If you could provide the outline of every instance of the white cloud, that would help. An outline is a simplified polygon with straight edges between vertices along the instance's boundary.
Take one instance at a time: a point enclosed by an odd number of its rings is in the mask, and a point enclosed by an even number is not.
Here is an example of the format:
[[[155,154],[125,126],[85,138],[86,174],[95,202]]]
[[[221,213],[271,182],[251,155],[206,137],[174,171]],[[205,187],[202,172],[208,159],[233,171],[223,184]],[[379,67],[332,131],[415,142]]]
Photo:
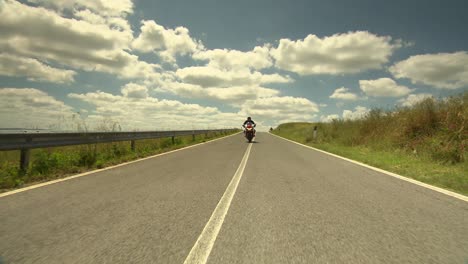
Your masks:
[[[208,66],[201,66],[199,67],[188,67],[176,70],[176,74],[183,82],[202,86],[203,87],[225,87],[251,85],[258,85],[268,83],[288,83],[294,81],[288,76],[285,77],[278,74],[263,74],[259,72],[252,72],[247,68],[235,70],[223,70]]]
[[[288,76],[282,76],[278,74],[263,74],[259,72],[252,72],[248,68],[231,70],[226,70],[208,66],[202,66],[198,67],[188,67],[176,70],[175,75],[179,81],[170,80],[161,83],[158,89],[160,91],[170,92],[179,96],[190,98],[199,98],[215,100],[227,103],[231,105],[239,107],[239,104],[247,100],[268,97],[278,96],[280,92],[274,89],[263,87],[262,84],[273,83],[288,83],[294,81]]]
[[[252,51],[244,52],[236,50],[220,49],[208,50],[200,51],[194,54],[193,58],[197,60],[209,60],[208,66],[221,69],[228,69],[226,70],[249,68],[258,70],[271,67],[273,64],[272,59],[269,54],[270,50],[270,46],[262,46],[264,47],[256,46]]]
[[[393,80],[389,78],[382,78],[374,80],[359,80],[360,89],[367,95],[375,97],[400,97],[409,94],[412,90],[405,86],[399,85]]]
[[[72,48],[70,53],[77,52],[83,49],[87,50],[92,49],[100,50],[109,49],[124,48],[128,46],[133,37],[130,32],[114,30],[105,25],[98,25],[74,19],[69,19],[61,16],[53,11],[38,7],[33,7],[14,1],[5,1],[0,12],[0,27],[4,36],[3,43],[8,40],[32,47],[41,47],[46,48],[47,44],[55,47]]]
[[[283,76],[276,73],[274,74],[262,74],[261,77],[260,82],[261,84],[274,83],[290,83],[294,82],[294,78],[293,80],[289,75]],[[254,76],[255,75],[259,72],[254,72]]]
[[[149,97],[148,96],[148,90],[146,86],[133,83],[129,83],[122,87],[121,91],[124,96],[130,98],[141,98],[141,99]]]
[[[162,59],[168,62],[175,63],[175,55],[187,55],[203,49],[203,46],[201,42],[192,38],[189,34],[189,30],[184,27],[178,27],[174,29],[167,29],[152,20],[145,20],[147,21],[142,21],[141,32],[137,39],[136,38],[131,46],[135,49],[144,52],[154,52],[160,55]]]
[[[343,119],[348,120],[354,120],[361,119],[366,116],[369,111],[371,111],[367,108],[362,106],[357,106],[354,111],[350,110],[344,110],[342,115]]]
[[[98,112],[103,115],[116,113],[125,115],[131,119],[132,113],[137,113],[140,111],[146,111],[151,112],[151,116],[158,116],[159,114],[174,115],[180,115],[193,116],[217,113],[218,109],[211,107],[205,107],[195,104],[184,104],[178,101],[172,100],[162,100],[152,97],[138,98],[115,95],[99,91],[90,93],[82,94],[71,93],[68,97],[82,100],[96,106]],[[145,118],[145,115],[135,115],[135,117]]]
[[[464,87],[468,87],[468,54],[465,50],[461,52],[449,53],[428,54],[412,56],[405,60],[395,64],[388,70],[397,78],[409,78],[413,84],[423,84],[432,86],[441,89],[455,89]]]
[[[344,87],[342,87],[337,89],[336,89],[332,95],[329,98],[335,99],[346,100],[354,101],[358,99],[358,97],[356,94],[349,92],[349,89]]]
[[[403,106],[406,107],[410,107],[428,98],[432,98],[434,97],[430,94],[426,93],[422,93],[420,94],[412,94],[405,98],[398,100],[398,103]]]
[[[19,56],[2,53],[0,53],[0,75],[11,76],[26,77],[30,81],[48,82],[55,83],[72,83],[74,80],[74,76],[76,72],[69,70],[65,70],[54,68],[44,64],[37,60],[29,58],[19,57]]]
[[[28,2],[37,4],[42,5],[46,7],[55,9],[59,11],[80,9],[84,8],[92,10],[94,12],[99,13],[106,16],[124,16],[129,13],[133,13],[133,4],[132,0],[114,0],[110,1],[106,0],[95,0],[91,1],[87,0],[27,0]]]
[[[89,10],[90,9],[86,9],[84,10],[74,10],[74,11],[73,15],[78,19],[88,22],[92,24],[106,25],[114,30],[132,32],[131,27],[129,23],[125,18],[119,17],[107,17]]]
[[[0,52],[36,59],[45,63],[52,62],[56,64],[87,71],[97,71],[115,74],[123,78],[132,78],[141,77],[141,69],[147,75],[155,74],[154,70],[158,66],[140,61],[137,56],[130,54],[123,50],[128,48],[133,38],[131,30],[123,30],[107,24],[96,24],[81,20],[63,17],[54,11],[39,7],[33,7],[14,1],[4,1],[0,13],[0,30],[2,34],[0,41]],[[42,5],[50,1],[40,1]],[[105,18],[107,21],[114,18]]]
[[[42,91],[32,88],[0,88],[0,127],[9,128],[47,128],[59,125],[70,119],[74,114],[71,107],[66,105],[62,102],[54,98]]]
[[[333,114],[329,115],[324,116],[323,114],[320,118],[321,122],[326,122],[324,123],[333,122],[331,121],[336,120],[340,119],[339,115]]]
[[[160,100],[154,97],[136,98],[110,94],[104,92],[98,91],[93,93],[79,94],[73,93],[68,95],[70,98],[77,99],[88,103],[96,108],[90,112],[87,121],[95,127],[107,119],[111,119],[118,123],[125,130],[137,129],[142,130],[183,129],[200,129],[211,128],[238,127],[243,120],[239,114],[233,113],[224,113],[213,107],[207,107],[196,104],[187,104],[173,100]]]
[[[266,97],[270,97],[279,95],[279,91],[272,89],[259,86],[233,86],[224,88],[214,87],[204,88],[198,85],[175,82],[167,82],[163,88],[164,91],[167,91],[182,97],[189,98],[197,98],[214,100],[224,102],[236,107],[240,107],[243,102],[250,99],[254,99]]]
[[[254,83],[252,79],[249,71],[237,72],[239,73],[224,71],[216,68],[201,66],[203,67],[187,67],[182,69],[178,69],[176,72],[177,77],[186,83],[198,85],[202,87],[228,87],[234,85],[250,85]]]
[[[112,74],[116,74],[118,78],[131,79],[139,78],[143,79],[157,83],[159,81],[168,77],[165,73],[160,73],[156,71],[161,70],[161,66],[157,64],[148,63],[143,61],[138,60],[138,56],[128,54],[128,60],[125,66],[120,69],[103,69],[103,71],[108,72]]]
[[[246,116],[250,116],[255,120],[263,120],[263,123],[268,123],[273,126],[274,126],[280,123],[300,121],[312,121],[319,109],[317,104],[305,98],[285,96],[283,97],[278,97],[260,98],[253,100],[247,100],[242,106],[240,113]]]
[[[281,39],[277,48],[271,49],[271,54],[276,60],[276,67],[303,75],[322,74],[335,74],[356,73],[365,71],[371,69],[381,69],[382,65],[388,62],[388,59],[395,49],[401,47],[401,41],[392,42],[390,36],[378,36],[368,32],[362,31],[344,33],[342,34],[336,34],[328,37],[320,38],[315,35],[309,35],[303,40],[293,41],[289,39]]]
[[[272,89],[256,86],[239,86],[241,87],[219,88],[206,88],[206,94],[210,97],[218,100],[225,101],[234,105],[235,107],[239,103],[251,99],[262,98],[266,98],[278,95],[279,91]]]

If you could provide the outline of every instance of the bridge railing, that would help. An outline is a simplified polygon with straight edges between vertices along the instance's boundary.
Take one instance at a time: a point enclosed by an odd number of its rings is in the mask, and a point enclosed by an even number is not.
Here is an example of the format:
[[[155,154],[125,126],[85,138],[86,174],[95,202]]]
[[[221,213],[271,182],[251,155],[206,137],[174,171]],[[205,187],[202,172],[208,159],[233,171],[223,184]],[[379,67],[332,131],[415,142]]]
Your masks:
[[[192,136],[194,140],[196,135],[212,133],[223,133],[236,131],[236,129],[211,129],[209,130],[186,130],[164,131],[121,132],[95,132],[73,133],[30,133],[0,134],[0,151],[13,150],[21,150],[20,159],[20,169],[25,172],[28,167],[30,156],[30,150],[36,148],[42,148],[64,146],[101,143],[125,141],[131,141],[131,150],[135,151],[135,141],[144,139],[171,138],[174,144],[175,137],[181,136]]]

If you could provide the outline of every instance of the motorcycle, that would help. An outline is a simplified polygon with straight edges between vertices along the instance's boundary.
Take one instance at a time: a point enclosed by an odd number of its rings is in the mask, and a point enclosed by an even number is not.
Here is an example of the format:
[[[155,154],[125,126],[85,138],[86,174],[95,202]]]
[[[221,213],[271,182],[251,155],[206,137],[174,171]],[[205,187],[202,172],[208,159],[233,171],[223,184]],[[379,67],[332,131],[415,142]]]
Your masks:
[[[252,143],[252,141],[255,136],[255,130],[254,127],[256,126],[251,123],[247,123],[244,127],[245,128],[244,132],[245,136],[250,144],[251,141]]]

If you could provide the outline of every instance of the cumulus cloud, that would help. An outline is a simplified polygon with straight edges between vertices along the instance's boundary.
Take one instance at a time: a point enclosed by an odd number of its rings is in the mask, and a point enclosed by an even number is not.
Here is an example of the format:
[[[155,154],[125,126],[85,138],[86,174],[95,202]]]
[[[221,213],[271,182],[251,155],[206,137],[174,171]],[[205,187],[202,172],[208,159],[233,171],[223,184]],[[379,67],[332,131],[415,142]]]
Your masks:
[[[389,69],[395,78],[409,78],[413,84],[423,84],[435,87],[441,89],[455,89],[464,87],[468,87],[468,54],[465,50],[461,52],[449,53],[428,54],[412,56],[405,60],[397,63],[390,67]]]
[[[124,48],[128,46],[133,37],[130,32],[123,32],[118,30],[114,30],[104,25],[97,25],[89,23],[85,21],[65,18],[50,10],[38,7],[33,7],[14,1],[5,1],[0,11],[0,28],[5,39],[1,42],[12,41],[31,48],[40,46],[44,48],[48,45],[65,48],[72,48],[71,53],[86,49],[107,49]]]
[[[264,47],[256,46],[252,51],[244,52],[236,50],[221,49],[207,50],[200,51],[194,54],[193,58],[197,60],[202,60],[209,61],[208,66],[215,68],[231,70],[234,69],[245,68],[249,68],[258,70],[271,67],[273,64],[272,59],[269,54],[270,50],[270,46],[262,46]]]
[[[354,120],[361,119],[366,116],[369,111],[371,111],[367,108],[362,106],[358,106],[356,107],[355,107],[354,111],[350,110],[344,110],[342,115],[343,119],[348,120]]]
[[[91,1],[87,0],[27,0],[28,2],[38,4],[46,7],[55,9],[59,11],[70,10],[75,10],[84,8],[92,10],[94,12],[107,16],[124,16],[127,14],[133,13],[133,4],[132,0],[115,0],[111,1],[103,0],[95,0]]]
[[[293,80],[289,75],[283,76],[279,74],[275,73],[273,74],[262,74],[261,73],[260,84],[277,83],[290,83],[294,82],[294,78]],[[254,75],[257,76],[258,74],[258,72],[254,72],[253,76]]]
[[[135,50],[146,52],[154,52],[160,55],[162,59],[168,62],[174,63],[176,59],[176,55],[186,55],[203,49],[203,46],[201,42],[192,38],[189,33],[188,29],[184,27],[178,27],[174,29],[167,29],[152,20],[142,21],[141,32],[139,36],[133,41],[132,46]]]
[[[263,74],[259,72],[252,72],[248,69],[230,70],[223,70],[207,66],[201,66],[199,67],[188,67],[176,70],[176,74],[183,82],[202,86],[203,87],[226,87],[248,85],[258,85],[268,83],[288,83],[294,81],[288,76],[285,77],[278,74]]]
[[[176,72],[177,77],[183,81],[183,82],[198,85],[202,87],[227,87],[233,85],[248,85],[253,83],[250,72],[248,71],[239,72],[239,74],[232,72],[225,71],[214,68],[202,66],[203,67],[187,67],[182,69],[178,69]]]
[[[133,83],[129,83],[122,87],[121,91],[124,96],[130,98],[141,98],[141,99],[149,97],[148,96],[148,90],[146,86]]]
[[[93,104],[101,114],[115,114],[113,113],[122,114],[127,113],[130,118],[132,112],[145,110],[152,111],[154,115],[159,113],[164,114],[180,114],[188,116],[202,115],[219,112],[216,108],[210,107],[205,107],[195,104],[184,104],[178,101],[172,100],[162,100],[152,97],[139,98],[116,95],[99,91],[82,94],[71,93],[68,97],[78,99]]]
[[[382,78],[374,80],[359,80],[360,89],[367,95],[375,97],[400,97],[409,94],[412,90],[405,86],[399,85],[393,80],[389,78]]]
[[[346,100],[354,101],[358,99],[358,97],[356,94],[349,92],[349,89],[344,87],[342,87],[337,89],[336,89],[332,95],[329,98],[335,99]]]
[[[301,75],[326,74],[335,74],[357,73],[372,69],[380,69],[388,60],[393,51],[401,46],[401,41],[392,41],[391,37],[387,36],[378,36],[368,32],[362,31],[344,33],[342,34],[336,34],[328,37],[320,38],[315,35],[309,35],[304,39],[295,41],[288,39],[281,39],[277,48],[271,49],[271,55],[276,61],[275,67],[285,70],[297,73]]]
[[[242,121],[242,117],[236,113],[224,113],[213,107],[207,107],[196,104],[187,104],[173,100],[162,100],[152,97],[134,97],[115,95],[99,91],[91,93],[81,94],[72,93],[68,95],[70,98],[77,99],[92,105],[95,109],[90,112],[87,121],[93,124],[98,124],[104,120],[110,118],[119,124],[125,130],[137,128],[141,130],[182,129],[200,129],[209,128],[232,127],[237,126]],[[131,85],[122,88],[127,91],[133,88],[141,89],[141,87]]]
[[[410,107],[428,98],[432,98],[434,97],[430,94],[426,93],[422,93],[420,94],[412,94],[405,98],[398,100],[398,103],[402,106],[406,107]]]
[[[170,80],[161,83],[158,90],[172,93],[187,98],[198,98],[214,100],[224,102],[234,106],[239,106],[239,104],[246,100],[268,97],[278,96],[280,92],[274,89],[263,87],[263,84],[274,83],[289,83],[294,81],[288,76],[282,76],[278,74],[264,74],[255,71],[253,72],[247,68],[242,69],[230,70],[221,69],[209,66],[200,66],[198,67],[188,67],[177,70],[174,74],[178,81]]]
[[[128,21],[125,17],[118,17],[110,16],[112,17],[102,16],[101,14],[93,12],[88,9],[82,10],[73,10],[73,14],[75,18],[88,22],[92,24],[99,24],[106,25],[115,30],[123,31],[132,32],[131,27]]]
[[[37,60],[3,53],[0,53],[0,75],[8,76],[27,77],[28,80],[33,81],[45,82],[58,83],[72,83],[74,80],[75,71],[58,69],[48,66]]]
[[[247,100],[242,106],[240,113],[246,116],[251,116],[256,120],[264,120],[264,123],[268,123],[275,125],[285,122],[304,121],[310,121],[315,117],[317,112],[319,112],[319,108],[317,104],[305,98],[285,96],[283,97],[278,97],[260,98],[253,100]]]
[[[0,41],[0,52],[6,53],[39,60],[43,62],[52,62],[56,64],[87,71],[97,71],[117,74],[123,78],[132,78],[141,77],[141,69],[146,74],[154,74],[156,65],[140,61],[137,56],[130,54],[123,49],[128,49],[133,38],[131,30],[124,30],[105,24],[95,24],[87,21],[63,17],[54,11],[39,7],[33,7],[14,1],[4,1],[0,9],[0,30],[2,34]],[[43,5],[50,1],[38,1]]]
[[[55,126],[74,115],[72,108],[44,92],[33,88],[0,88],[0,127],[9,128],[49,128]]]
[[[238,104],[250,99],[262,98],[266,98],[278,95],[279,91],[273,89],[256,86],[239,86],[241,87],[218,88],[209,88],[205,89],[208,98],[211,98],[227,102],[236,106]]]
[[[187,98],[191,98],[208,99],[227,103],[233,106],[239,107],[246,100],[266,97],[270,97],[279,95],[279,91],[272,89],[259,86],[234,86],[222,88],[216,87],[203,88],[202,86],[193,84],[174,82],[167,82],[162,90]]]
[[[133,4],[131,0],[116,0],[112,1],[100,0],[91,1],[87,0],[27,0],[27,2],[37,5],[45,7],[59,13],[62,16],[70,16],[80,20],[86,21],[92,24],[99,25],[103,24],[108,26],[115,30],[126,31],[131,34],[131,28],[126,18],[128,14],[133,13]]]
[[[332,120],[336,120],[340,119],[339,115],[335,114],[330,114],[332,115],[322,115],[320,118],[321,122],[325,122],[326,123],[334,121]]]

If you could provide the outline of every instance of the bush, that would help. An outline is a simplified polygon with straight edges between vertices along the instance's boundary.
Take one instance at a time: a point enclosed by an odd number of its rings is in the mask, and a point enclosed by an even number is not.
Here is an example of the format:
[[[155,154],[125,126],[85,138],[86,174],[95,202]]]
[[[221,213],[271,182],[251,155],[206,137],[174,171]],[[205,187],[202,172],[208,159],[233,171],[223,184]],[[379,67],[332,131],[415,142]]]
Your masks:
[[[79,154],[79,158],[78,165],[83,167],[87,167],[89,168],[93,166],[96,162],[97,159],[96,154],[96,145],[94,145],[94,150],[93,148],[89,146],[85,146],[81,148],[80,149]]]
[[[57,168],[59,163],[59,154],[55,153],[50,153],[49,151],[45,150],[40,150],[35,154],[34,158],[34,162],[30,173],[35,174],[40,174],[40,175],[49,173],[50,172]]]
[[[9,162],[3,162],[0,166],[0,188],[2,189],[6,189],[13,188],[19,186],[20,186],[25,182],[19,174],[19,170],[18,166],[16,166]]]
[[[439,161],[447,163],[458,163],[466,161],[466,147],[468,143],[468,91],[462,95],[440,100],[429,98],[424,100],[411,107],[396,108],[392,110],[372,109],[364,118],[357,120],[350,120],[336,119],[329,123],[296,123],[280,124],[274,132],[306,143],[313,142],[313,126],[319,126],[316,143],[334,143],[349,146],[361,145],[379,150],[401,150],[430,157],[435,161]]]
[[[164,139],[160,139],[160,143],[159,146],[162,150],[163,149],[167,148],[173,145],[172,140],[171,138],[166,138]]]
[[[439,125],[435,101],[432,99],[428,98],[412,107],[402,113],[403,117],[402,123],[403,127],[403,134],[405,138],[410,139],[433,135]]]

